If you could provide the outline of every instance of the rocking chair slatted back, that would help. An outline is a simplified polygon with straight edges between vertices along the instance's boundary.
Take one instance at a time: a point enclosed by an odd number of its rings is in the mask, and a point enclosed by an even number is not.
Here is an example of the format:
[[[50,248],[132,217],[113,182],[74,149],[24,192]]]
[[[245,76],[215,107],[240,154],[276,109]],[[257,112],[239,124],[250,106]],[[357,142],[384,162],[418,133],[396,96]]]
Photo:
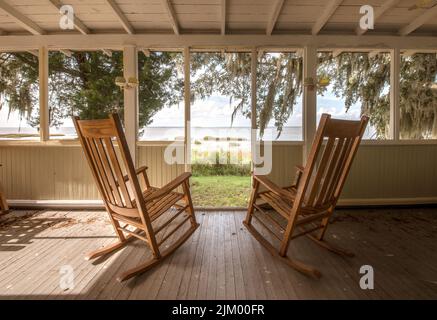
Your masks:
[[[359,146],[360,142],[368,121],[368,117],[363,117],[362,121],[350,121],[333,119],[327,114],[323,114],[320,123],[308,160],[308,165],[306,166],[301,179],[302,185],[298,186],[297,194],[295,205],[302,202],[303,206],[316,209],[327,208],[337,203],[339,197],[351,165]]]
[[[75,123],[79,138],[83,144],[85,153],[100,191],[105,201],[113,208],[125,208],[129,209],[136,208],[133,199],[139,199],[142,195],[139,183],[127,145],[120,123],[119,117],[115,114],[108,119],[100,120],[80,120],[75,117]],[[136,210],[120,210],[121,215],[129,211],[131,216]],[[120,150],[118,155],[115,149],[113,141],[116,141]],[[132,215],[139,217],[138,213]]]

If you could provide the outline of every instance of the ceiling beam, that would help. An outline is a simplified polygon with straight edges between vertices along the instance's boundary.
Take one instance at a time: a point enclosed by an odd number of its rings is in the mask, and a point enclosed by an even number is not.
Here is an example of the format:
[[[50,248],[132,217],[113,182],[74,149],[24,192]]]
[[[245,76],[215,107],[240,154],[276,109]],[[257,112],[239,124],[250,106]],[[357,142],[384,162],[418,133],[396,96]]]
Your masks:
[[[175,34],[179,36],[180,32],[178,21],[176,15],[176,14],[170,0],[162,0],[162,2],[167,13],[171,24]]]
[[[399,35],[404,36],[405,36],[416,30],[436,16],[437,16],[437,6],[434,7],[429,9],[428,9],[421,15],[416,18],[409,24],[399,30]]]
[[[65,49],[59,51],[65,55],[65,56],[70,57],[73,55],[73,52],[69,50]]]
[[[112,57],[112,53],[113,54],[111,50],[107,49],[102,49],[102,51],[106,56],[111,57]]]
[[[0,9],[4,11],[7,15],[14,19],[18,24],[31,33],[35,35],[42,35],[46,32],[35,23],[24,15],[11,6],[5,2],[1,0],[0,1]]]
[[[63,50],[59,50],[59,52],[63,53],[65,56],[70,57],[72,56],[73,52],[69,50],[65,49],[61,49]],[[37,57],[39,57],[39,51],[37,50],[28,50],[27,52]]]
[[[282,10],[283,5],[285,1],[283,0],[276,0],[267,26],[266,33],[267,35],[271,35],[274,29],[279,16]]]
[[[226,25],[227,7],[227,0],[221,0],[221,34],[224,35],[226,34]]]
[[[150,57],[151,53],[149,49],[145,48],[142,48],[141,50],[146,57]]]
[[[403,52],[402,55],[407,56],[412,56],[416,54],[417,52],[417,50],[407,50]]]
[[[114,0],[106,0],[106,1],[112,9],[113,11],[128,34],[135,34],[135,33],[134,29],[129,21],[118,5]]]
[[[370,51],[368,54],[368,58],[373,59],[371,58],[375,58],[378,54],[383,53],[379,50],[372,50],[374,51]]]
[[[386,0],[383,4],[374,11],[374,23],[389,10],[395,7],[401,0]],[[367,32],[367,29],[363,29],[358,26],[356,30],[356,34],[358,35],[362,35]]]
[[[75,16],[74,17],[74,22],[73,20],[74,26],[80,33],[81,33],[85,35],[91,33],[89,29],[86,26],[80,19]],[[60,2],[62,1],[56,0],[49,0],[50,2],[54,6],[59,10],[60,10],[63,5],[64,4]]]
[[[39,51],[37,50],[28,50],[30,51],[26,51],[36,57],[39,57]]]
[[[33,50],[42,46],[46,46],[53,50],[66,49],[75,50],[100,50],[104,48],[112,50],[121,50],[126,43],[151,50],[158,50],[163,51],[180,49],[187,46],[195,49],[216,50],[227,49],[250,51],[254,44],[259,48],[267,48],[271,50],[278,48],[287,48],[291,50],[305,46],[313,46],[322,51],[330,51],[338,49],[360,52],[372,50],[390,50],[396,48],[404,50],[414,49],[420,51],[437,51],[436,37],[426,36],[416,36],[412,35],[405,37],[382,35],[374,35],[370,34],[364,37],[360,37],[356,35],[320,35],[316,36],[297,34],[273,34],[269,36],[262,34],[227,35],[223,36],[218,34],[197,35],[151,34],[138,34],[134,35],[122,34],[95,34],[87,35],[62,33],[58,34],[37,36],[29,35],[8,35],[0,38],[0,51],[22,51]]]
[[[295,53],[296,55],[296,57],[301,58],[303,58],[304,52],[304,50],[302,49],[297,49]]]
[[[312,34],[316,36],[325,25],[341,4],[344,0],[329,0],[328,4],[326,5],[322,14],[319,18],[314,25],[312,29]]]
[[[343,52],[343,50],[339,49],[341,50],[334,50],[332,53],[332,57],[335,58],[342,54]]]

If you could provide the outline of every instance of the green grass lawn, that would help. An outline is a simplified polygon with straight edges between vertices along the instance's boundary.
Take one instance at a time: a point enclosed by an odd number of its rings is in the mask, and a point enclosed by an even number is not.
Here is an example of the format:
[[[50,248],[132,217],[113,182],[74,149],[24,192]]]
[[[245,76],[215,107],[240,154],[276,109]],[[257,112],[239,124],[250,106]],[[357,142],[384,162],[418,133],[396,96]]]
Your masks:
[[[246,207],[250,196],[251,186],[251,178],[248,176],[200,176],[191,178],[191,192],[193,200],[195,206],[200,207]]]

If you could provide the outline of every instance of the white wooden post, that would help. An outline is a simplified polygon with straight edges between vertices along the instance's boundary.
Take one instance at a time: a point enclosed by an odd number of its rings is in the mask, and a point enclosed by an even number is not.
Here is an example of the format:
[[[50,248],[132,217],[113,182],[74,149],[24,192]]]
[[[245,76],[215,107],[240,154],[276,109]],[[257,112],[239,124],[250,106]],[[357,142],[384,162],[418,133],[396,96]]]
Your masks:
[[[256,150],[253,150],[254,146],[256,147],[257,143],[258,143],[257,138],[257,74],[258,54],[256,48],[251,49],[251,143],[252,171],[254,171],[255,154]]]
[[[139,103],[138,88],[134,88],[124,88],[124,119],[126,139],[132,156],[133,161],[137,166],[138,164],[136,142],[137,142],[138,130],[138,113]],[[131,77],[138,79],[138,57],[137,48],[134,46],[125,46],[123,53],[123,66],[125,79],[127,80]]]
[[[49,68],[48,51],[47,47],[44,46],[39,48],[39,103],[40,111],[39,109],[40,119],[40,141],[48,141],[50,137],[49,134],[49,118],[48,95],[48,78]]]
[[[401,56],[399,47],[391,50],[391,57],[390,80],[390,138],[395,140],[399,140],[400,136],[400,91],[400,64]]]
[[[317,91],[315,87],[304,86],[303,95],[303,129],[304,139],[303,162],[305,164],[316,132],[317,110]],[[317,82],[317,51],[315,47],[310,46],[304,48],[304,79],[312,79],[315,85]]]
[[[184,116],[185,120],[184,131],[185,162],[185,171],[191,172],[191,82],[190,71],[191,55],[189,47],[185,47],[184,50],[184,112]]]

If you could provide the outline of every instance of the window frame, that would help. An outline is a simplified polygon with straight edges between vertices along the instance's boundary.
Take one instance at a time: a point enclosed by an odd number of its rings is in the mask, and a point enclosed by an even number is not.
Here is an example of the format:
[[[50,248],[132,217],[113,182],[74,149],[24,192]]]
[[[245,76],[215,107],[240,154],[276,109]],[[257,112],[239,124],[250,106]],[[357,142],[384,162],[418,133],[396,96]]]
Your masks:
[[[168,146],[175,141],[163,140],[154,140],[140,139],[139,134],[140,129],[139,124],[139,119],[137,119],[137,130],[136,134],[137,138],[136,140],[137,146]],[[150,49],[144,48],[138,48],[138,55],[141,53],[145,54],[146,50],[150,52],[171,52],[180,53],[183,55],[184,65],[185,63],[185,55],[184,48],[161,48],[151,48]],[[185,94],[184,97],[181,101],[184,111],[183,109],[184,118],[187,111],[186,108]],[[184,125],[183,129],[184,133],[184,139],[186,139],[187,126],[186,119],[184,119]],[[186,76],[185,71],[185,65],[184,68],[184,74],[183,79],[186,86],[185,80]],[[137,88],[137,94],[139,97],[139,91]],[[136,66],[139,72],[139,65]],[[137,63],[138,61],[140,59],[137,59]]]
[[[370,146],[399,145],[437,145],[437,139],[417,140],[400,140],[399,133],[399,102],[397,98],[399,90],[400,64],[401,52],[414,50],[400,46],[395,48],[383,47],[362,47],[349,48],[325,47],[315,46],[316,52],[323,51],[341,50],[352,52],[375,51],[390,52],[392,57],[391,62],[391,74],[390,85],[391,97],[390,102],[391,110],[390,129],[392,133],[392,139],[388,140],[363,140],[363,145]],[[260,46],[256,47],[240,46],[219,46],[196,46],[180,48],[167,48],[158,46],[153,48],[135,47],[139,50],[164,51],[172,51],[183,52],[184,56],[189,52],[207,51],[250,52],[258,54],[259,51],[278,52],[295,52],[303,49],[296,47]],[[27,140],[23,139],[9,140],[0,140],[0,146],[24,146],[28,145],[33,146],[43,145],[52,146],[79,146],[79,139],[64,140],[66,139],[45,139],[43,134],[49,134],[47,125],[40,124],[41,140]],[[45,52],[48,60],[48,51],[73,50],[78,50],[74,48],[49,48],[45,45],[38,48],[29,48],[25,50],[2,50],[2,52],[14,52],[31,51],[38,50],[40,70],[48,67],[46,59],[41,59]],[[304,146],[308,142],[306,139],[305,130],[312,127],[308,121],[311,120],[304,116],[302,126],[304,134],[302,141],[273,141],[273,145],[300,145]],[[155,145],[167,145],[169,141],[155,141],[139,140],[137,136],[136,141],[136,146]],[[40,100],[39,105],[40,117],[48,114],[48,103]],[[39,88],[40,92],[40,97],[48,92],[41,84],[41,78],[48,82],[48,74],[44,75],[40,73],[40,84]],[[189,103],[189,95],[185,95],[184,103],[185,107],[185,132],[187,132],[187,116]],[[437,53],[436,49],[416,49],[415,53]],[[107,47],[111,50],[124,50],[120,45],[116,47]],[[88,48],[84,51],[103,50],[99,48]],[[303,113],[307,112],[305,103],[303,103]],[[305,89],[302,95],[302,99],[305,99]],[[135,129],[138,137],[138,125]],[[304,65],[306,64],[304,55]]]
[[[25,139],[27,138],[19,139],[14,139],[0,140],[0,146],[19,145],[32,145],[39,144],[43,141],[42,138],[43,133],[42,132],[41,120],[44,115],[44,111],[42,110],[41,93],[42,89],[41,88],[41,52],[40,48],[30,48],[27,50],[0,50],[0,53],[14,53],[27,52],[35,56],[37,56],[38,60],[39,67],[38,74],[38,86],[39,90],[38,105],[38,111],[40,119],[40,124],[37,128],[37,132],[39,133],[39,139]]]
[[[396,72],[394,65],[396,50],[392,49],[382,48],[357,48],[353,49],[349,48],[317,48],[317,53],[328,52],[340,52],[340,54],[344,52],[349,53],[369,53],[374,52],[381,53],[390,54],[390,91],[389,89],[390,107],[389,131],[390,137],[387,139],[365,139],[363,136],[362,143],[369,145],[382,145],[382,142],[386,142],[385,145],[392,144],[397,141],[399,141],[399,136],[394,125],[394,124],[398,122],[396,118],[396,114],[399,115],[399,113],[394,111],[398,108],[398,103],[393,95],[395,91],[391,88],[397,87],[396,94],[398,91],[399,86],[396,86],[396,81],[400,81],[394,76],[393,72]],[[316,98],[316,115],[318,107]],[[316,73],[318,69],[318,65],[316,65]],[[398,72],[400,71],[398,68]]]

